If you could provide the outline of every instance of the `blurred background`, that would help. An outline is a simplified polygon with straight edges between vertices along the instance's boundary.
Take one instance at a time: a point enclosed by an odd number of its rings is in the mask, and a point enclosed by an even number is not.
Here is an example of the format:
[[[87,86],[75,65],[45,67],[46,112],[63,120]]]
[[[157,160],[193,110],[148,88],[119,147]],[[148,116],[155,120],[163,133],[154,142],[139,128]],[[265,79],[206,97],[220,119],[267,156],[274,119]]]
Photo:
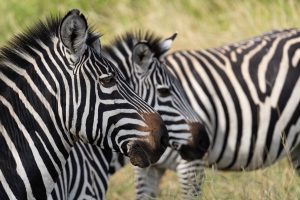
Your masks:
[[[300,27],[300,1],[294,0],[176,0],[169,1],[147,0],[88,0],[71,0],[67,1],[61,0],[44,1],[36,0],[8,0],[1,1],[0,12],[0,45],[4,45],[13,35],[19,33],[27,27],[32,25],[39,19],[43,19],[51,14],[64,14],[73,7],[81,10],[98,32],[102,34],[101,40],[102,44],[106,44],[116,36],[128,31],[140,29],[145,29],[153,31],[164,38],[175,32],[179,33],[173,46],[173,50],[178,49],[196,49],[215,47],[245,39],[275,29]],[[203,199],[208,200],[289,200],[300,199],[300,180],[289,165],[289,159],[284,159],[275,165],[266,169],[249,172],[221,172],[211,169],[206,169],[206,178],[203,190]],[[115,200],[134,199],[134,174],[131,166],[127,166],[111,178],[107,200]],[[159,200],[173,200],[180,199],[180,193],[175,173],[167,171],[167,175],[163,178],[160,188]]]

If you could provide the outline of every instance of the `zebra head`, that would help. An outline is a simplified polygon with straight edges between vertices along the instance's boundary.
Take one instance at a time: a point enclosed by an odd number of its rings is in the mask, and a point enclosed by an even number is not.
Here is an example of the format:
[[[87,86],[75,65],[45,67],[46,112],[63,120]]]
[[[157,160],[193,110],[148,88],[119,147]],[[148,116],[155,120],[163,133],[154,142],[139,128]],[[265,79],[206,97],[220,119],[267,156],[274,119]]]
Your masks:
[[[119,67],[122,73],[135,92],[157,111],[161,116],[167,128],[169,136],[169,145],[179,151],[184,159],[196,159],[202,156],[204,152],[199,149],[199,133],[205,129],[196,113],[192,110],[178,81],[174,76],[160,60],[163,56],[176,36],[176,34],[165,40],[159,38],[148,32],[140,32],[136,33],[128,33],[114,41],[112,45],[104,47],[103,52],[109,59]]]
[[[160,116],[138,96],[134,92],[123,79],[119,72],[112,63],[101,55],[101,51],[99,39],[95,34],[89,31],[85,17],[77,10],[72,10],[62,20],[59,31],[59,39],[58,43],[67,61],[68,65],[70,84],[70,99],[63,100],[69,102],[64,104],[71,107],[67,112],[71,120],[66,122],[66,126],[70,133],[83,141],[98,145],[104,148],[110,148],[129,156],[132,163],[140,167],[145,167],[157,161],[165,149],[168,139],[167,131]],[[73,109],[73,113],[69,112]]]

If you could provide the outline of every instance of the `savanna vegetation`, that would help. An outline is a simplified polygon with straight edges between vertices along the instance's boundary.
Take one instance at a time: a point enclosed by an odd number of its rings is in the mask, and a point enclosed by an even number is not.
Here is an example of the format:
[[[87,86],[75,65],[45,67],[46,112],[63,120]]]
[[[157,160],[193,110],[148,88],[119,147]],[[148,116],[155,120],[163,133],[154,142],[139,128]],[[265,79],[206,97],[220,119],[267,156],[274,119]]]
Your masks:
[[[179,34],[172,49],[203,48],[216,47],[228,43],[245,39],[275,29],[294,27],[300,27],[300,2],[296,0],[176,0],[169,1],[149,0],[140,1],[136,0],[70,0],[66,1],[62,0],[43,1],[35,0],[9,0],[1,2],[0,11],[0,45],[4,45],[13,35],[32,25],[39,19],[43,19],[51,14],[64,13],[72,8],[78,8],[88,17],[88,21],[102,34],[101,40],[102,44],[107,44],[110,40],[126,31],[142,29],[148,29],[162,36],[167,37],[175,31]],[[271,167],[253,172],[222,172],[212,169],[206,169],[206,178],[203,189],[203,200],[293,200],[300,199],[300,180],[291,167],[287,158]],[[134,199],[134,183],[132,167],[128,165],[111,178],[108,194],[108,200]],[[173,200],[180,199],[180,193],[175,173],[168,171],[160,186],[159,200]]]

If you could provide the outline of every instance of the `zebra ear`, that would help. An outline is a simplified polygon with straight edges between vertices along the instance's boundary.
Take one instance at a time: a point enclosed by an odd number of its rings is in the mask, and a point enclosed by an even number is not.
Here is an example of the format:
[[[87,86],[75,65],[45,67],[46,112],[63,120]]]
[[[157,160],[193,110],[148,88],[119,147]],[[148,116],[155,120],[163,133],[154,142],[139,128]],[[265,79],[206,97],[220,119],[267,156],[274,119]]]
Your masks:
[[[134,64],[140,68],[137,70],[141,72],[147,70],[149,65],[152,60],[153,56],[153,52],[150,49],[147,43],[145,42],[140,42],[136,44],[133,49],[132,58]]]
[[[81,56],[86,47],[87,33],[87,22],[83,14],[81,14],[79,10],[75,9],[74,9],[70,11],[69,11],[62,21],[60,27],[59,35],[62,42],[70,51],[72,55],[76,59]]]
[[[167,51],[170,49],[173,42],[177,36],[177,32],[174,33],[174,34],[162,41],[158,44],[160,53],[159,52],[158,59],[161,60],[164,58],[164,57]]]

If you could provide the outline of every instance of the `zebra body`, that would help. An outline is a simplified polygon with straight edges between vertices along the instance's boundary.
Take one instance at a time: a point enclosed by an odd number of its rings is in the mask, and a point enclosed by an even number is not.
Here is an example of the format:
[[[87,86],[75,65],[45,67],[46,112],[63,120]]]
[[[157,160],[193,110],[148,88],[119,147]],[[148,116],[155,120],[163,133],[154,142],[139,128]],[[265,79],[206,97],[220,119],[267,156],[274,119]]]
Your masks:
[[[61,200],[66,199],[105,199],[105,193],[107,189],[107,185],[109,176],[109,172],[110,162],[113,162],[113,154],[118,154],[115,152],[113,152],[109,149],[102,149],[94,145],[85,144],[81,142],[77,142],[72,149],[69,157],[66,164],[61,173],[50,196],[49,195],[48,199],[57,199]]]
[[[173,52],[166,56],[165,60],[170,70],[180,81],[188,97],[189,103],[199,115],[207,128],[211,142],[205,159],[208,165],[214,165],[217,169],[228,170],[252,170],[268,166],[292,152],[292,157],[295,164],[299,159],[297,147],[293,156],[293,149],[299,145],[300,119],[300,94],[298,90],[300,86],[300,53],[300,32],[297,28],[279,31],[275,31],[241,42],[213,49],[201,50],[186,50]]]
[[[113,149],[129,156],[133,164],[145,167],[158,160],[165,149],[163,142],[167,142],[167,134],[160,116],[128,87],[111,63],[100,55],[100,44],[97,36],[89,30],[84,16],[77,10],[72,10],[63,18],[56,18],[48,19],[46,23],[41,22],[25,34],[17,36],[9,45],[1,49],[0,62],[0,152],[0,199],[45,199],[52,190],[55,182],[65,163],[71,149],[76,141],[94,144],[107,149]],[[153,125],[148,125],[145,117],[152,119]]]
[[[168,154],[168,148],[154,168],[138,170],[137,172],[141,178],[136,180],[142,188],[138,189],[137,192],[144,190],[150,196],[157,192],[159,182],[167,166],[173,170],[182,170],[197,172],[192,180],[196,182],[192,190],[201,195],[200,187],[204,177],[204,166],[213,166],[218,169],[238,171],[243,170],[253,170],[271,165],[290,153],[294,168],[300,171],[300,156],[299,133],[300,129],[299,112],[300,93],[296,90],[300,87],[299,75],[300,71],[299,63],[300,31],[296,29],[280,31],[275,31],[247,40],[218,48],[203,50],[180,50],[166,55],[160,60],[165,61],[170,71],[180,82],[188,99],[189,103],[198,114],[208,130],[210,145],[202,161],[196,160],[194,166],[180,165],[176,156],[163,156]],[[183,180],[181,188],[187,185]],[[164,163],[172,163],[171,166]]]
[[[108,185],[109,177],[126,164],[130,163],[129,159],[122,154],[117,152],[114,152],[109,149],[103,149],[98,147],[94,145],[86,144],[81,142],[77,142],[71,150],[70,155],[67,160],[66,165],[64,166],[52,192],[48,197],[49,200],[56,200],[89,199],[101,200],[105,199],[105,197]]]

